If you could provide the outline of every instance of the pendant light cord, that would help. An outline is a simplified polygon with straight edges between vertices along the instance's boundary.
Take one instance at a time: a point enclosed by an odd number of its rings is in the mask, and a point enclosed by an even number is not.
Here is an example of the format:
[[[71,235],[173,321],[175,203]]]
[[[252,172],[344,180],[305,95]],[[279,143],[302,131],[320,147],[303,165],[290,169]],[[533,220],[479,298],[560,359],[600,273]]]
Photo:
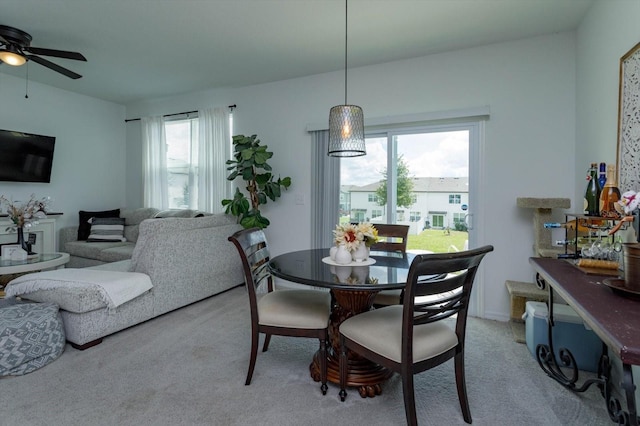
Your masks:
[[[347,58],[348,58],[347,53],[347,49],[348,43],[347,45],[348,33],[348,0],[345,0],[345,100],[344,104],[347,105],[347,63],[348,65]]]

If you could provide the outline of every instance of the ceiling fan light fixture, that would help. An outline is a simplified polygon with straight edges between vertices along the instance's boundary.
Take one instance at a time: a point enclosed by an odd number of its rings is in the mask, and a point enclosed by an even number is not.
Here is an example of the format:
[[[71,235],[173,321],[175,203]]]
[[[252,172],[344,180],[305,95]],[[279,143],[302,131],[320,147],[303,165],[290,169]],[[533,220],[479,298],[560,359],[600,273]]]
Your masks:
[[[348,24],[348,0],[345,0],[345,103],[331,108],[329,116],[329,141],[328,156],[339,157],[353,157],[366,155],[364,127],[364,115],[361,107],[347,104],[347,46]]]
[[[21,54],[14,46],[10,45],[6,47],[6,50],[0,51],[0,60],[8,65],[15,66],[20,66],[26,63],[26,57]]]

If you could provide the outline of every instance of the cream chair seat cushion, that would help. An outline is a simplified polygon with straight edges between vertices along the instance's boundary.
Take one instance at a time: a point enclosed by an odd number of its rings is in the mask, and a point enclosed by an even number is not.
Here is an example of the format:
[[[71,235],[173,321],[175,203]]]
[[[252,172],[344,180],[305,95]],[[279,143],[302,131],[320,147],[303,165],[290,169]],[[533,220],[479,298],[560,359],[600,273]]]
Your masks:
[[[259,322],[262,325],[281,327],[290,327],[308,329],[321,329],[327,327],[330,313],[330,296],[328,292],[312,290],[277,290],[272,292],[265,294],[260,298],[257,305]]]
[[[373,310],[356,315],[344,321],[340,326],[341,334],[368,349],[396,362],[401,363],[402,316],[403,312],[403,305],[396,305]],[[433,357],[445,352],[458,344],[458,339],[453,329],[442,322],[414,326],[413,345],[413,363],[419,362]]]

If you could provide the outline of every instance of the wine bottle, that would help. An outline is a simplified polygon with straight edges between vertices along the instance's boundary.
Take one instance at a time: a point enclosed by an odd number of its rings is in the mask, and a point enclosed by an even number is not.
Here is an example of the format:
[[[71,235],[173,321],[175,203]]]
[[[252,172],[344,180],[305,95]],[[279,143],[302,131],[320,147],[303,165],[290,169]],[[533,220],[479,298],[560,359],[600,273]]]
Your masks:
[[[584,214],[591,216],[599,216],[599,202],[600,194],[601,190],[599,185],[597,173],[597,163],[591,163],[591,166],[589,170],[589,174],[587,177],[587,185],[584,198]]]
[[[600,188],[603,189],[606,183],[607,177],[607,167],[606,163],[602,162],[599,165],[599,177],[598,177]]]
[[[615,210],[615,203],[620,200],[621,196],[620,191],[616,184],[615,167],[614,165],[608,165],[607,170],[606,184],[602,189],[599,201],[600,216],[604,217],[619,218],[620,214]]]

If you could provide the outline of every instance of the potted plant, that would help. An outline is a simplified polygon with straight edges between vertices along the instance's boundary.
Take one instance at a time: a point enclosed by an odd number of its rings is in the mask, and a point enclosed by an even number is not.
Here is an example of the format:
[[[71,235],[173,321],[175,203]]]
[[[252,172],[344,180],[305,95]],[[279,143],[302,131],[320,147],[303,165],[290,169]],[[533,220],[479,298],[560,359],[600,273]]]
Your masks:
[[[267,145],[260,145],[260,141],[255,134],[249,137],[242,135],[233,136],[234,159],[226,161],[227,169],[233,172],[226,178],[231,181],[241,177],[246,183],[246,189],[249,195],[249,200],[237,187],[233,199],[222,199],[222,205],[226,207],[225,212],[236,216],[240,224],[245,228],[257,227],[265,228],[271,223],[268,219],[261,215],[260,206],[266,204],[270,198],[273,202],[281,196],[281,188],[287,189],[291,183],[291,177],[274,179],[271,166],[266,162],[273,156],[273,152],[267,151]]]

